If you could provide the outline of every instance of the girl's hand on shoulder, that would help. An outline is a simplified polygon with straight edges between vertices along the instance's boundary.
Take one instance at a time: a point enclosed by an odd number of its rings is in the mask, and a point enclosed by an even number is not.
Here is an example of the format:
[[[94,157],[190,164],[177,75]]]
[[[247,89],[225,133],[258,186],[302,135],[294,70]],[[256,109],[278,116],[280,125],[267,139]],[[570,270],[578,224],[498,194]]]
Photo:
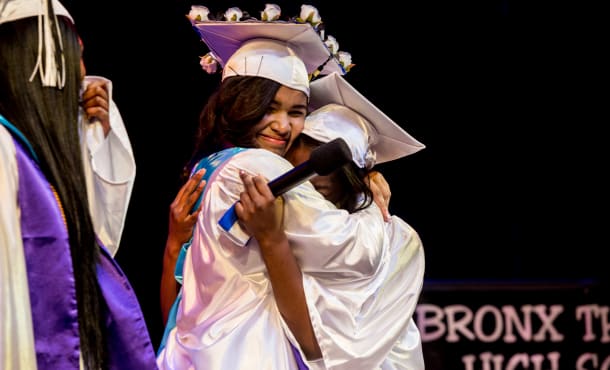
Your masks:
[[[381,210],[385,221],[388,222],[391,220],[391,216],[389,212],[389,206],[391,195],[391,191],[389,185],[381,173],[377,171],[371,171],[368,175],[367,182],[373,194],[374,201]]]

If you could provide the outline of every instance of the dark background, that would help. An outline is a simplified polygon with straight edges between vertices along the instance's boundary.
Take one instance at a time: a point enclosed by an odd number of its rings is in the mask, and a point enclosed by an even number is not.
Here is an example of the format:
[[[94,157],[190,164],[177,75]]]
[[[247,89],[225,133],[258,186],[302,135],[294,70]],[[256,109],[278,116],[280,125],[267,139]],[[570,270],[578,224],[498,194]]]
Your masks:
[[[366,4],[313,1],[306,2],[318,8],[328,34],[336,36],[342,50],[350,52],[356,65],[345,78],[428,148],[412,156],[378,167],[392,186],[391,212],[405,219],[420,233],[426,252],[426,280],[521,281],[609,280],[603,256],[608,245],[607,153],[605,130],[609,118],[600,105],[608,106],[607,64],[604,60],[608,42],[602,31],[602,12],[585,2],[485,0],[467,1],[376,1]],[[179,187],[179,172],[189,155],[199,111],[220,79],[206,74],[199,66],[199,57],[208,51],[185,17],[194,1],[145,2],[64,0],[84,41],[87,73],[109,77],[114,83],[114,99],[122,113],[134,149],[138,172],[118,259],[138,294],[154,341],[159,341],[162,331],[158,293],[169,206]],[[201,3],[217,13],[235,5],[258,17],[265,4],[248,1],[209,1]],[[301,2],[278,2],[285,17],[299,14]]]

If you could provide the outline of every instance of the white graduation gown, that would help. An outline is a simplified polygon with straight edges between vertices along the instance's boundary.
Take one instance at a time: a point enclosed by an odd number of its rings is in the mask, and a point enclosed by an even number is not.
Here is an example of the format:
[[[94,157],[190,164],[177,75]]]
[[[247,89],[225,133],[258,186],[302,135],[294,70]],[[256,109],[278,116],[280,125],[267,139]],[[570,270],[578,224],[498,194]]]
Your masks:
[[[323,357],[307,363],[311,369],[375,369],[380,367],[393,348],[418,348],[419,339],[407,334],[415,306],[421,287],[423,275],[423,252],[418,235],[405,223],[396,218],[389,224],[384,223],[381,213],[374,204],[364,210],[352,214],[336,208],[319,194],[308,181],[284,193],[284,228],[302,271],[307,304]],[[285,159],[263,149],[250,149],[237,154],[212,175],[204,190],[202,208],[184,264],[182,299],[178,307],[176,327],[170,332],[164,349],[159,353],[158,362],[161,369],[258,369],[290,370],[297,368],[290,345],[298,346],[276,307],[271,286],[256,240],[245,241],[238,222],[229,234],[218,225],[218,220],[238,199],[243,188],[239,170],[273,179],[293,168]],[[394,358],[405,356],[399,350]]]

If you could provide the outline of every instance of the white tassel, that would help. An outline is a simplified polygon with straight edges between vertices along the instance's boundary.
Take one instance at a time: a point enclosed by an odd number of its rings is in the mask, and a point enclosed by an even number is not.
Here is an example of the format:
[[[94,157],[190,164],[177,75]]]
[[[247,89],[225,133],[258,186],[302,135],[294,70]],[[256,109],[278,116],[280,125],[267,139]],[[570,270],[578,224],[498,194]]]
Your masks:
[[[59,38],[59,47],[61,55],[61,71],[57,65],[55,57],[56,46],[52,36],[51,23],[50,16],[48,10],[48,0],[41,0],[43,4],[42,13],[38,17],[38,27],[39,35],[38,40],[39,44],[38,49],[38,56],[36,64],[30,78],[30,83],[38,71],[43,86],[49,86],[63,88],[65,84],[65,58],[63,52],[63,46],[57,16],[53,16]],[[43,45],[45,54],[43,59]]]

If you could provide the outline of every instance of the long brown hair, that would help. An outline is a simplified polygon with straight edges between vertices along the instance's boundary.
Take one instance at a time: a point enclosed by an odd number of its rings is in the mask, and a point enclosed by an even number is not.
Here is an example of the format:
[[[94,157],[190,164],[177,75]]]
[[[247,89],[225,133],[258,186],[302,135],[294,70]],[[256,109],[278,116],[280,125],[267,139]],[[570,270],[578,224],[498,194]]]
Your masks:
[[[225,79],[211,96],[201,112],[194,150],[191,158],[183,170],[183,178],[187,178],[194,165],[202,158],[230,146],[236,146],[249,148],[254,146],[254,137],[251,132],[252,127],[256,125],[264,117],[274,99],[277,92],[282,84],[266,78],[251,76],[233,76]]]

